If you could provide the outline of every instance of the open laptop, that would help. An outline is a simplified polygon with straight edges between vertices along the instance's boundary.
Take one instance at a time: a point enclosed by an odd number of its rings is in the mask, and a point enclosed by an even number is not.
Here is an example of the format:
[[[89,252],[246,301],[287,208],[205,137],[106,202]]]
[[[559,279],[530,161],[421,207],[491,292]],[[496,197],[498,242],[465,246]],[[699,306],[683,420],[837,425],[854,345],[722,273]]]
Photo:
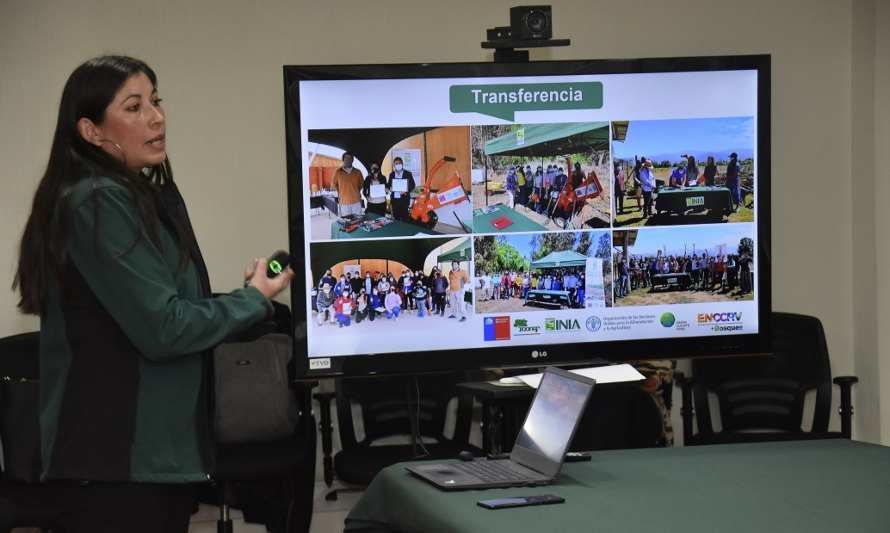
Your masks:
[[[477,489],[550,484],[560,470],[565,456],[595,383],[592,379],[549,366],[545,371],[521,430],[517,438],[509,458],[492,460],[478,459],[471,461],[408,465],[407,470],[444,490]]]

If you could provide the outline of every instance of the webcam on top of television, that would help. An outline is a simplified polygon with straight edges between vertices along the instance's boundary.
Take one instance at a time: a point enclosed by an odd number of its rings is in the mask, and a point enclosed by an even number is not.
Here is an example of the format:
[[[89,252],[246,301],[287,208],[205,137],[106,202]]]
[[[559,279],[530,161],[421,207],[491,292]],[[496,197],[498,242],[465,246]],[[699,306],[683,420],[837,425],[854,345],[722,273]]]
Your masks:
[[[486,35],[488,40],[481,42],[482,49],[494,49],[494,62],[526,62],[530,59],[528,50],[516,50],[531,48],[562,46],[570,45],[570,39],[552,39],[553,29],[552,7],[548,5],[520,6],[510,8],[510,26],[504,26],[487,29]]]

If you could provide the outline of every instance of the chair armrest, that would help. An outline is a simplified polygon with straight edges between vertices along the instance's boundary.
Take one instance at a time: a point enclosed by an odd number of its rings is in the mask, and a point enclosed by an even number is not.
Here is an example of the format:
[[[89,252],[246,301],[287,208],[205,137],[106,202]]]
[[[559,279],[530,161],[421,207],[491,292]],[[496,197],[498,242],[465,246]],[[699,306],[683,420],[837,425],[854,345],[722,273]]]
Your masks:
[[[320,402],[329,402],[337,396],[335,391],[330,392],[323,392],[313,393],[313,397]]]
[[[853,384],[858,383],[858,377],[854,376],[837,376],[832,381],[840,387],[840,405],[838,411],[841,418],[841,432],[845,438],[850,439],[852,435],[852,418],[853,410],[851,389]]]
[[[833,383],[838,385],[842,387],[848,386],[848,387],[859,382],[858,377],[854,376],[839,376],[832,379]]]
[[[675,381],[681,388],[685,388],[694,384],[695,380],[694,376],[687,377],[683,372],[679,371],[675,371],[673,375]]]

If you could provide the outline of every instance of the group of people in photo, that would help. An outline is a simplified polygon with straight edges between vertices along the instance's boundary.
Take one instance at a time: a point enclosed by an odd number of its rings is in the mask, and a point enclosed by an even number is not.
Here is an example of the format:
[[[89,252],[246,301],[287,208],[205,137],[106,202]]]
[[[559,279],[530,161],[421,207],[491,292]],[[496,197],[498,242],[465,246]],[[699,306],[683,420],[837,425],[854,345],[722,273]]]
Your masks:
[[[444,273],[435,265],[427,275],[422,270],[412,271],[406,268],[397,278],[393,273],[373,272],[357,273],[347,272],[336,279],[329,268],[318,282],[315,300],[316,322],[318,326],[337,323],[340,328],[367,320],[372,322],[379,318],[394,320],[406,313],[414,313],[419,319],[431,315],[445,316],[446,304],[449,308],[449,318],[455,318],[462,322],[466,320],[465,299],[464,294],[470,285],[468,272],[460,268],[460,262],[454,261],[450,272]]]
[[[706,251],[701,254],[683,255],[664,255],[660,252],[655,256],[634,256],[626,257],[621,253],[616,254],[614,267],[616,273],[615,298],[624,298],[636,289],[656,287],[656,276],[664,274],[686,274],[687,283],[677,284],[682,288],[687,290],[716,291],[726,293],[738,290],[739,295],[744,295],[753,291],[753,258],[746,254],[721,254],[709,255]]]
[[[408,222],[409,216],[410,193],[416,186],[413,174],[405,168],[401,157],[393,157],[393,169],[388,176],[381,173],[380,166],[376,161],[370,165],[368,175],[364,177],[360,170],[354,167],[354,155],[345,151],[342,156],[342,164],[334,173],[331,186],[337,193],[339,205],[339,216],[358,215],[365,213],[387,214],[387,204],[391,209],[394,219]],[[383,186],[381,195],[381,188],[373,186]]]
[[[616,213],[621,214],[625,213],[624,202],[625,196],[633,196],[636,200],[637,210],[643,210],[643,218],[652,217],[653,199],[652,194],[657,188],[656,179],[652,161],[648,158],[634,156],[634,165],[625,172],[625,166],[619,161],[614,161],[614,169]],[[683,154],[679,162],[673,165],[667,183],[667,187],[678,188],[701,186],[717,186],[718,168],[714,156],[708,156],[704,166],[701,170],[694,155]],[[742,199],[738,154],[734,152],[730,154],[722,185],[730,190],[734,210],[738,210]]]
[[[518,299],[527,300],[530,290],[567,291],[569,295],[570,307],[575,308],[584,307],[585,281],[584,269],[565,268],[563,269],[549,269],[541,272],[511,271],[482,273],[477,276],[477,281],[483,301]]]
[[[566,174],[565,168],[557,165],[547,165],[546,169],[540,165],[533,171],[531,165],[518,165],[508,167],[505,185],[505,189],[512,197],[511,207],[519,204],[539,214],[552,214],[557,205],[555,200],[559,193],[565,189],[567,183],[570,183],[573,190],[581,186],[587,176],[582,169],[580,163],[576,162],[570,174]]]

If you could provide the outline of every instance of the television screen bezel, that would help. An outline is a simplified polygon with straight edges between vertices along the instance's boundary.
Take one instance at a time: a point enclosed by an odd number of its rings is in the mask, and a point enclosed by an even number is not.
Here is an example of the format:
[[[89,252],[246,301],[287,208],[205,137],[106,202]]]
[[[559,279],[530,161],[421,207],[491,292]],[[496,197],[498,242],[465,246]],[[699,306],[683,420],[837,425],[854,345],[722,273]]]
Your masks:
[[[303,81],[328,80],[444,78],[627,74],[749,70],[757,71],[757,157],[755,162],[758,192],[756,205],[757,259],[758,333],[752,334],[550,344],[425,351],[421,354],[409,352],[369,354],[330,357],[330,366],[311,367],[308,352],[308,327],[305,301],[308,295],[305,277],[298,272],[291,285],[291,296],[294,333],[294,357],[298,374],[307,378],[417,373],[496,368],[522,368],[549,365],[575,365],[601,360],[616,362],[652,359],[673,359],[770,353],[771,276],[770,117],[770,83],[771,55],[747,55],[548,61],[497,63],[492,62],[283,66],[287,178],[289,244],[294,265],[305,265],[304,200],[298,82]]]

